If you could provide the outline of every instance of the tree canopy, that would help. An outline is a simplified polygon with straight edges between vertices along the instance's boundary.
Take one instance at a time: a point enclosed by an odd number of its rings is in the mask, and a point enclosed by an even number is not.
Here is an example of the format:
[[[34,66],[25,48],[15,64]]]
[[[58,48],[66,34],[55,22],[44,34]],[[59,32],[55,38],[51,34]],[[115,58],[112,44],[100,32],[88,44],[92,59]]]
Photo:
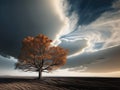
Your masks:
[[[21,70],[28,71],[39,71],[39,77],[41,77],[41,72],[49,72],[58,68],[62,66],[66,63],[67,58],[68,50],[61,48],[63,47],[56,46],[52,46],[51,44],[52,40],[51,40],[46,36],[42,34],[40,34],[34,37],[29,36],[23,39],[22,43],[22,47],[20,53],[18,57],[18,62],[16,64],[16,68],[23,69]]]

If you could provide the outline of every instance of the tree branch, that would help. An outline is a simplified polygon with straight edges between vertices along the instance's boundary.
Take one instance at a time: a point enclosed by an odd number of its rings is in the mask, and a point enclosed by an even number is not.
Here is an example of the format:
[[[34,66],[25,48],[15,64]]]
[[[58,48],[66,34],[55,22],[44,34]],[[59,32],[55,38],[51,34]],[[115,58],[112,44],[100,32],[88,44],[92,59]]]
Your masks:
[[[59,65],[57,64],[52,64],[47,67],[43,69],[42,70],[42,71],[46,70],[52,66]]]

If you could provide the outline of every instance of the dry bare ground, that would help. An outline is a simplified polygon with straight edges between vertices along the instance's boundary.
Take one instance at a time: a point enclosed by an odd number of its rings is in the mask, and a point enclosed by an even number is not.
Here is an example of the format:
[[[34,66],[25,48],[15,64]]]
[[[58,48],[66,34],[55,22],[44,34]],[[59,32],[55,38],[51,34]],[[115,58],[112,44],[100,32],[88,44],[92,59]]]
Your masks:
[[[22,78],[14,77],[15,78],[8,77],[10,78],[0,78],[0,90],[120,90],[120,78],[84,78],[86,77],[82,78],[81,76],[81,78],[75,77],[43,77],[42,80],[37,80],[33,78],[24,78],[20,77]]]

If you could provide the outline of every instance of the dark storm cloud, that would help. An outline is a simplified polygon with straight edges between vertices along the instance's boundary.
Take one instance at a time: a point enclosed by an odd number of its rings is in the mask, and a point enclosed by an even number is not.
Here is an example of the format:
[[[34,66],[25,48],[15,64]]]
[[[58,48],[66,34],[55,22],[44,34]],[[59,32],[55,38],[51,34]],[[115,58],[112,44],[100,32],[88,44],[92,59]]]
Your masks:
[[[100,74],[100,72],[104,73],[109,72],[119,71],[120,69],[120,65],[119,67],[120,63],[120,46],[116,46],[118,47],[108,49],[107,51],[103,51],[102,53],[104,53],[103,58],[101,58],[90,64],[86,65],[88,68],[86,71],[91,72],[99,72]]]
[[[59,19],[59,18],[54,10],[53,10],[54,8],[51,1],[43,0],[0,0],[0,53],[9,54],[7,55],[17,56],[20,50],[21,44],[22,39],[27,36],[34,36],[40,33],[44,34],[53,39],[56,33],[57,31],[58,33],[60,26],[61,28],[62,23]]]
[[[117,1],[115,0],[67,0],[70,7],[68,10],[68,11],[67,15],[70,16],[72,16],[70,15],[74,12],[77,13],[79,18],[78,23],[78,25],[84,25],[89,24],[101,16],[101,14],[107,11],[110,11],[114,9],[111,7],[114,1]]]
[[[114,47],[107,49],[92,53],[86,53],[82,54],[77,57],[70,58],[67,62],[67,64],[63,67],[65,68],[69,68],[69,70],[77,71],[81,71],[85,69],[86,72],[101,72],[103,73],[108,72],[119,71],[120,69],[120,65],[119,67],[120,63],[120,46],[116,46],[118,47]]]

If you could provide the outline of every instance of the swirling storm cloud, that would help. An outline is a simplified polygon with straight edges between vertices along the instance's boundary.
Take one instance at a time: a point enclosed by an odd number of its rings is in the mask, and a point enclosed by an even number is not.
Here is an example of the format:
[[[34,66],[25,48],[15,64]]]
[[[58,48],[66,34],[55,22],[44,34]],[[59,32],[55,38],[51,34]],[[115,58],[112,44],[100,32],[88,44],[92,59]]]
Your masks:
[[[73,71],[78,73],[83,72],[100,73],[104,73],[119,72],[120,56],[119,58],[120,50],[120,15],[120,0],[103,0],[105,1],[97,0],[49,0],[51,1],[43,0],[28,0],[30,1],[24,0],[17,1],[15,0],[10,1],[8,0],[1,0],[0,3],[0,13],[1,11],[0,18],[1,22],[0,25],[1,28],[0,33],[0,37],[1,41],[0,48],[1,57],[8,55],[9,56],[16,57],[19,53],[22,39],[27,36],[34,36],[40,33],[47,35],[49,38],[53,39],[52,45],[58,46],[56,45],[58,45],[63,47],[67,49],[69,49],[69,53],[67,62],[66,65],[60,70],[66,70],[70,72],[74,72]],[[1,60],[1,62],[6,62],[6,69],[9,64],[11,63],[7,59],[8,63],[7,64],[6,60]],[[16,60],[12,61],[14,63],[15,61]],[[8,57],[3,57],[6,58]]]

